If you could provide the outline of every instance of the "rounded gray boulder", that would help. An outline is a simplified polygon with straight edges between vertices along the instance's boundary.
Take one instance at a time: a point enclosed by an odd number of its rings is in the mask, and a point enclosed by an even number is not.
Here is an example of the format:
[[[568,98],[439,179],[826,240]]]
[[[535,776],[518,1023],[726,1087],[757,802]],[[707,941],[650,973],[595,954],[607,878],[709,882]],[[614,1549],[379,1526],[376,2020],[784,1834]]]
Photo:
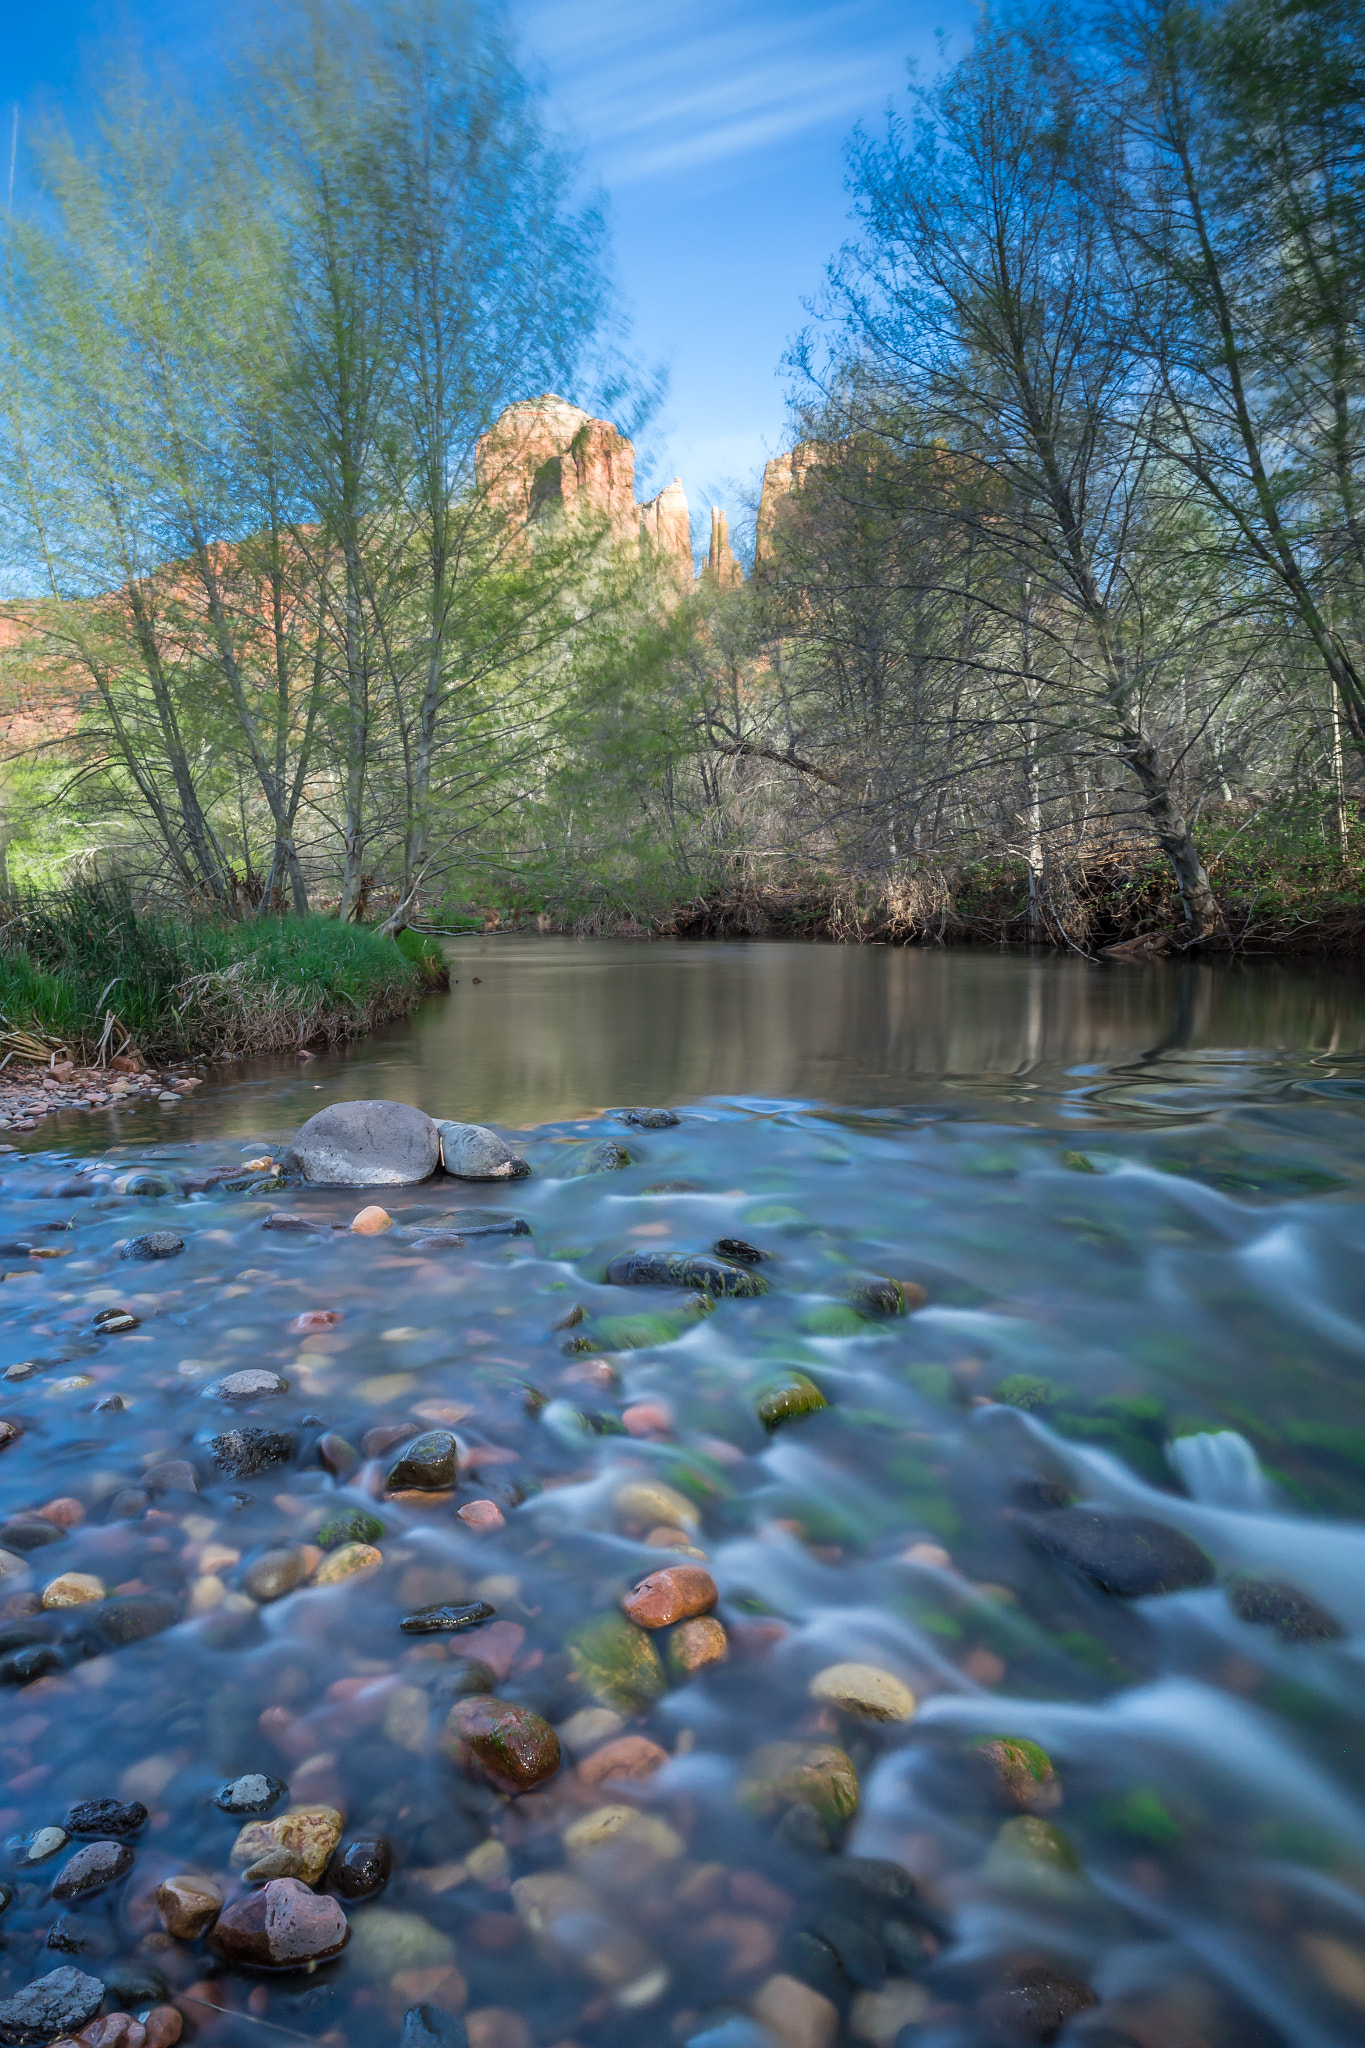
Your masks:
[[[436,1125],[440,1138],[442,1164],[447,1174],[461,1179],[488,1181],[523,1177],[531,1172],[529,1164],[515,1152],[509,1144],[490,1128],[442,1119]]]
[[[435,1172],[440,1159],[440,1136],[437,1125],[424,1112],[405,1104],[384,1100],[335,1102],[317,1113],[300,1128],[286,1157],[286,1166],[311,1184],[342,1186],[392,1186],[422,1182]]]

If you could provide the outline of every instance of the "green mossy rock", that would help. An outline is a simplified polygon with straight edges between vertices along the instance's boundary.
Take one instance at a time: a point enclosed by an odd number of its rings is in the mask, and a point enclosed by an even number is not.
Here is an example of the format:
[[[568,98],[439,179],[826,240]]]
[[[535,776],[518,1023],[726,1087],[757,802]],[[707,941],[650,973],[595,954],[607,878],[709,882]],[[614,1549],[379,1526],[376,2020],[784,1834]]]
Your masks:
[[[1049,1381],[1026,1373],[1018,1373],[1009,1376],[1000,1382],[995,1389],[996,1400],[1027,1412],[1049,1405],[1053,1398],[1053,1390]]]
[[[814,1382],[801,1373],[794,1373],[770,1383],[758,1393],[755,1405],[758,1418],[770,1433],[789,1421],[824,1410],[829,1403]]]
[[[805,1335],[826,1338],[841,1338],[865,1334],[867,1327],[866,1320],[851,1305],[828,1303],[806,1313],[801,1319],[800,1328]]]
[[[997,1736],[983,1739],[974,1746],[990,1774],[993,1791],[1007,1803],[1024,1813],[1045,1814],[1061,1803],[1061,1787],[1050,1758],[1040,1746],[1026,1739],[1009,1736]]]
[[[320,1526],[314,1539],[321,1549],[329,1551],[351,1543],[378,1545],[385,1532],[384,1525],[377,1517],[357,1509],[330,1518]]]
[[[1021,1815],[1002,1824],[988,1854],[986,1867],[990,1876],[1006,1882],[1025,1882],[1052,1879],[1073,1879],[1080,1874],[1080,1860],[1070,1840],[1052,1823],[1033,1815]]]
[[[846,1292],[853,1306],[863,1314],[881,1318],[901,1316],[908,1312],[904,1288],[898,1280],[877,1274],[859,1276],[848,1284]]]
[[[827,1829],[839,1829],[858,1811],[859,1783],[856,1769],[847,1754],[835,1745],[780,1742],[761,1747],[753,1755],[739,1796],[749,1812],[766,1818],[794,1804],[812,1806]]]
[[[601,1703],[629,1713],[645,1711],[663,1695],[666,1682],[658,1651],[647,1632],[633,1625],[623,1615],[611,1614],[593,1619],[570,1634],[567,1644],[576,1676],[592,1697]]]

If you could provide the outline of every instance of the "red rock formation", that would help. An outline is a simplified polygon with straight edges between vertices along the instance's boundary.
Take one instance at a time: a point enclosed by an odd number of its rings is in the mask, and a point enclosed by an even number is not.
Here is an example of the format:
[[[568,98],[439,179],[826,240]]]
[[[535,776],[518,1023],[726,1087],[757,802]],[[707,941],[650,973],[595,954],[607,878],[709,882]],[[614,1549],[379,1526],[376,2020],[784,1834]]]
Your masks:
[[[476,473],[480,486],[519,523],[586,511],[605,520],[609,536],[617,542],[636,538],[639,528],[634,489],[634,448],[610,423],[599,420],[551,393],[507,407],[489,432],[480,439],[476,452]]]
[[[770,571],[774,564],[781,523],[789,508],[791,498],[803,485],[807,473],[820,453],[818,444],[806,443],[773,458],[765,466],[757,524],[754,567],[756,577]]]
[[[725,512],[713,506],[711,538],[707,561],[703,576],[720,588],[737,588],[743,584],[743,571],[731,548],[728,537],[728,522]]]
[[[679,478],[675,478],[657,496],[641,505],[639,511],[641,547],[651,549],[683,588],[690,588],[693,581],[693,570],[689,506]]]

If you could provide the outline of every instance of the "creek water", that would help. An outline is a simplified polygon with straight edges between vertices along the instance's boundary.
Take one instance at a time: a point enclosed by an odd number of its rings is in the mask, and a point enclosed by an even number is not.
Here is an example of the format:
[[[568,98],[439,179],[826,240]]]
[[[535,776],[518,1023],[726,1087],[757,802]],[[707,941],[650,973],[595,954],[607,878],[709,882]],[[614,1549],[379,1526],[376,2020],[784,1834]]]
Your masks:
[[[963,2048],[1047,2038],[1097,2048],[1342,2048],[1365,2035],[1365,1006],[1359,976],[1329,969],[1169,967],[778,944],[646,945],[494,937],[451,943],[454,986],[405,1028],[337,1055],[220,1069],[182,1104],[53,1119],[0,1162],[0,1417],[21,1431],[0,1452],[0,1762],[0,1999],[69,1964],[135,2014],[174,1996],[201,2041],[387,2043],[420,2005],[428,2038],[487,2048],[830,2048]],[[339,1959],[276,1975],[233,1966],[162,1929],[155,1888],[186,1871],[241,1895],[222,1783],[265,1772],[393,1851],[384,1890],[345,1904],[351,1940]],[[324,1103],[384,1096],[514,1133],[529,1179],[356,1191],[273,1187],[260,1167]],[[626,1669],[599,1631],[628,1587],[672,1559],[714,1575],[727,1655],[695,1671]],[[562,1735],[561,1770],[513,1799],[457,1768],[442,1732],[474,1661]],[[1125,1597],[1056,1540],[1070,1503],[1174,1531],[1199,1565],[1182,1589]],[[126,1876],[63,1902],[51,1890],[78,1842],[40,1836],[87,1798],[143,1803]],[[752,1299],[607,1283],[606,1264],[626,1251],[701,1253],[736,1238],[765,1253]],[[335,1584],[255,1589],[317,1567],[319,1526],[350,1509],[376,1516],[381,1565]],[[446,1426],[461,1442],[455,1490],[386,1498],[388,1463],[418,1431]],[[456,1637],[405,1637],[399,1617],[428,1602],[480,1600],[496,1618]],[[275,1210],[343,1224],[373,1198],[394,1218],[383,1235],[262,1228]],[[225,1472],[213,1440],[249,1428],[289,1439],[263,1469]],[[279,1374],[285,1391],[234,1405],[219,1383],[245,1367]],[[149,1264],[119,1258],[126,1239],[174,1230],[184,1252]],[[604,1744],[637,1735],[632,1777],[602,1776]],[[639,1130],[618,1113],[641,1103],[675,1108],[676,1126]],[[93,1599],[43,1607],[44,1588],[73,1573]],[[468,1526],[458,1508],[491,1499],[502,1526]],[[453,1222],[464,1243],[422,1243]]]

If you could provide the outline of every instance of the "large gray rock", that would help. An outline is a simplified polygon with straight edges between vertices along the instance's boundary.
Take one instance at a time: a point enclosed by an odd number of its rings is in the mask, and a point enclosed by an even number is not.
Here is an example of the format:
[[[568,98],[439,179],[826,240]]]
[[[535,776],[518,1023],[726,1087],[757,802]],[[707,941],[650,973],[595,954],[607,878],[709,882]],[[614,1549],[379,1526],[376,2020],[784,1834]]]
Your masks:
[[[447,1175],[469,1180],[490,1181],[522,1177],[530,1173],[530,1165],[517,1154],[507,1142],[489,1128],[448,1120],[440,1120],[435,1124],[440,1136],[441,1160]]]
[[[317,1113],[300,1128],[286,1156],[286,1166],[312,1184],[355,1186],[392,1186],[422,1182],[435,1172],[440,1159],[440,1137],[437,1125],[423,1112],[403,1103],[381,1100],[335,1102]]]
[[[0,2003],[0,2040],[9,2043],[42,2043],[62,2034],[73,2034],[93,2018],[103,2000],[105,1987],[101,1980],[68,1966],[53,1970]]]

